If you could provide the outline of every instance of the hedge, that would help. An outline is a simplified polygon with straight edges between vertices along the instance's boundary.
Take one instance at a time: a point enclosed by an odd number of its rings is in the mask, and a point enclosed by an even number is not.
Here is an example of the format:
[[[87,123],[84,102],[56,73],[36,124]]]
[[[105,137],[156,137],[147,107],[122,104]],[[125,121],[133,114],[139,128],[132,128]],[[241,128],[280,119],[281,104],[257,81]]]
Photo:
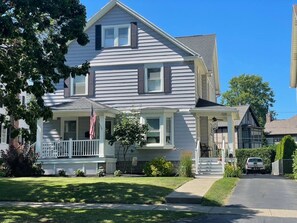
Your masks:
[[[291,159],[293,154],[296,149],[296,145],[294,139],[289,135],[287,135],[283,137],[281,141],[277,146],[276,148],[276,152],[275,161],[277,160],[286,159]]]
[[[245,167],[246,161],[248,157],[258,157],[262,158],[265,166],[265,172],[267,173],[271,173],[272,167],[272,162],[274,161],[275,157],[275,153],[276,149],[274,148],[277,146],[271,146],[269,147],[260,148],[252,149],[237,149],[236,152],[237,164],[239,168],[241,168],[242,171],[245,172]]]

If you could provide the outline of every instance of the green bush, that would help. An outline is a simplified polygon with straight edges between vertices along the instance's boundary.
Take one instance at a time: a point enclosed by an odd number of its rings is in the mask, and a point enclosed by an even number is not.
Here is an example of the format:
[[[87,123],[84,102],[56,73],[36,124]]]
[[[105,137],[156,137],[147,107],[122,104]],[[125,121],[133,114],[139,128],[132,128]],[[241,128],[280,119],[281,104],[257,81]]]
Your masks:
[[[172,176],[174,173],[174,168],[173,164],[169,161],[165,161],[167,160],[163,157],[157,157],[151,161],[146,163],[144,168],[144,172],[146,176],[151,176],[155,177],[160,176]]]
[[[275,161],[277,160],[286,159],[291,159],[293,154],[296,149],[296,145],[294,139],[289,135],[286,136],[285,135],[277,146],[276,148],[276,152]]]
[[[61,169],[58,171],[58,175],[63,177],[67,176],[66,171],[63,169]]]
[[[181,154],[181,157],[179,165],[179,172],[178,170],[179,176],[184,177],[191,177],[193,176],[192,171],[192,153],[185,152]]]
[[[240,177],[242,172],[241,169],[234,165],[230,164],[226,164],[225,167],[224,177]]]
[[[297,179],[297,151],[295,151],[292,156],[293,162],[292,166],[293,170],[293,174],[295,179]]]
[[[271,146],[269,147],[264,148],[248,149],[238,149],[236,150],[237,166],[242,170],[240,171],[245,172],[245,167],[246,161],[248,157],[259,157],[263,159],[264,164],[266,173],[271,173],[272,167],[272,162],[274,161],[275,155],[275,147],[277,146]]]
[[[115,170],[114,172],[114,176],[118,177],[122,176],[122,171],[120,170]]]
[[[76,177],[85,177],[85,175],[84,171],[83,171],[79,169],[77,169],[74,173]]]
[[[44,172],[41,166],[41,164],[37,164],[37,156],[34,152],[34,151],[30,149],[25,147],[21,147],[17,148],[11,146],[5,151],[1,151],[1,155],[3,160],[2,168],[5,174],[5,176],[12,177],[18,177],[35,176],[39,176],[44,174]]]

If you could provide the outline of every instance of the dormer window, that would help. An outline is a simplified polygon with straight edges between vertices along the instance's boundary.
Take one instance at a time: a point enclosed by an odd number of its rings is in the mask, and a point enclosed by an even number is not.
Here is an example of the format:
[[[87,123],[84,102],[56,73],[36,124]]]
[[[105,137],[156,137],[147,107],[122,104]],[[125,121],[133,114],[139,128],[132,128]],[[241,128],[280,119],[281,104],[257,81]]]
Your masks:
[[[126,46],[130,46],[131,33],[130,30],[130,24],[127,24],[125,25],[107,26],[103,26],[102,29],[102,45],[104,48],[117,47]]]
[[[84,76],[85,75],[81,75],[77,76],[73,77],[75,78],[71,78],[71,94],[72,96],[79,95],[87,95],[88,93],[88,75]]]

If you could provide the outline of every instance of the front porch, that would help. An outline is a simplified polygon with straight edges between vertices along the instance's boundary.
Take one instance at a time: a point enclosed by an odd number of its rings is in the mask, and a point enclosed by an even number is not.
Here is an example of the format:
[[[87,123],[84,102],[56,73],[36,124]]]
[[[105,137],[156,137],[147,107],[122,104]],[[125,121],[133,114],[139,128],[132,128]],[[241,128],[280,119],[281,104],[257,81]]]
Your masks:
[[[53,114],[53,118],[46,123],[40,118],[37,123],[37,132],[36,151],[39,155],[39,162],[41,162],[47,174],[56,174],[61,169],[65,169],[68,175],[72,175],[75,170],[79,169],[83,170],[86,174],[97,174],[99,166],[103,166],[107,173],[113,173],[116,169],[115,146],[109,145],[108,140],[112,132],[112,128],[115,117],[118,111],[85,98],[80,98],[75,100],[57,105],[52,107]],[[94,118],[91,122],[91,112]]]

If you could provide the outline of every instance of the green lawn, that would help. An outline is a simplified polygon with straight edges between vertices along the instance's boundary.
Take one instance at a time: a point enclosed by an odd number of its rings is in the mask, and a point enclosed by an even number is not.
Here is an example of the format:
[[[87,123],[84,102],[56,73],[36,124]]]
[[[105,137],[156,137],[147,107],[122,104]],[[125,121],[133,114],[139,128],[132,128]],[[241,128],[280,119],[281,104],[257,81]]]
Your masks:
[[[135,222],[148,222],[152,223],[157,222],[174,222],[179,219],[184,218],[191,218],[199,215],[199,213],[184,212],[162,211],[136,211],[118,210],[96,209],[72,209],[50,208],[21,208],[12,207],[8,208],[0,208],[0,222],[5,223],[38,223],[42,222],[51,223],[64,223],[68,222],[75,223],[79,223],[83,222],[90,223],[97,222],[103,223],[126,222],[132,223]]]
[[[110,177],[98,178],[94,177],[80,178],[46,177],[41,177],[39,178],[0,178],[0,201],[17,201],[60,202],[72,202],[95,203],[112,203],[143,204],[151,204],[164,203],[165,197],[176,188],[188,181],[192,178],[170,177],[160,177],[156,178],[144,177]]]
[[[203,198],[202,201],[202,205],[209,206],[223,206],[226,202],[233,189],[236,185],[239,179],[240,178],[223,178],[215,182]]]

